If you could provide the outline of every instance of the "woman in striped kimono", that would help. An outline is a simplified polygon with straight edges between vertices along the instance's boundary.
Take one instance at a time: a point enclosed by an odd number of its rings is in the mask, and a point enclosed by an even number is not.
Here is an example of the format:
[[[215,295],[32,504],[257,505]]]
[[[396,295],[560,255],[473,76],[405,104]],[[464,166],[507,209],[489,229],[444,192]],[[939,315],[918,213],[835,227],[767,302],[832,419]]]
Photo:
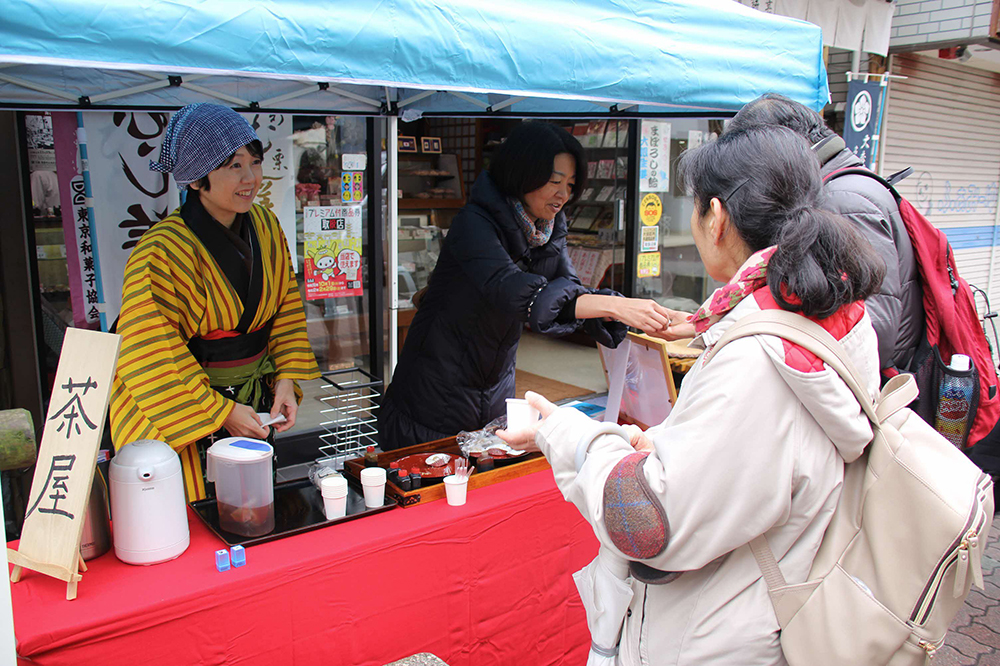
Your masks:
[[[190,104],[171,117],[158,162],[150,162],[151,171],[172,172],[179,187],[187,191],[183,205],[144,234],[133,251],[126,266],[122,305],[117,331],[123,338],[111,400],[112,435],[116,448],[143,438],[168,442],[181,456],[188,501],[214,495],[211,483],[206,488],[204,450],[216,439],[227,436],[273,438],[270,428],[261,425],[258,411],[287,418],[273,428],[280,432],[293,427],[301,394],[295,381],[319,377],[318,369],[307,337],[302,303],[285,237],[274,214],[253,201],[262,181],[262,145],[249,123],[231,109],[213,104]]]

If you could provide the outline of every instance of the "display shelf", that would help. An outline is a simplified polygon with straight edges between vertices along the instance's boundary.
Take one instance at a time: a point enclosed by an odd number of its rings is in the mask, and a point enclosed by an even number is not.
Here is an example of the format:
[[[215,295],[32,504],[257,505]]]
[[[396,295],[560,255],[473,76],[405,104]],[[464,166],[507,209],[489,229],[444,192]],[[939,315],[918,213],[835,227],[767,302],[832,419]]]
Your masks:
[[[319,449],[322,455],[316,462],[331,464],[337,469],[343,469],[346,460],[360,456],[368,446],[377,446],[377,412],[383,384],[382,380],[360,368],[350,368],[323,373],[321,377],[325,383],[323,389],[329,395],[319,398],[327,407],[320,411],[325,420],[320,424],[327,432],[319,437],[324,443]]]
[[[398,168],[400,197],[399,208],[405,210],[445,208],[458,208],[465,204],[465,195],[460,162],[455,154],[438,154],[400,155]]]

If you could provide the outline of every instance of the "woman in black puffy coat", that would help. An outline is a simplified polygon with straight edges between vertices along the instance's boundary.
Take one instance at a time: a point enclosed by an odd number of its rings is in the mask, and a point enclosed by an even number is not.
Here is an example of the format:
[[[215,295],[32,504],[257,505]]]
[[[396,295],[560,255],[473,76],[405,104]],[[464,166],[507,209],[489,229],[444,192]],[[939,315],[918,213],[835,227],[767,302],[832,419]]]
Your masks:
[[[669,325],[669,312],[651,300],[625,298],[609,290],[594,290],[581,286],[566,249],[567,223],[562,209],[575,201],[586,185],[586,161],[581,144],[564,129],[548,123],[530,122],[520,124],[496,151],[489,171],[481,174],[472,188],[470,200],[454,218],[426,292],[411,325],[379,415],[380,445],[389,450],[455,435],[458,431],[479,429],[505,412],[505,398],[513,397],[516,349],[525,321],[533,331],[550,336],[564,336],[581,328],[605,346],[615,347],[625,338],[626,324],[654,334]]]

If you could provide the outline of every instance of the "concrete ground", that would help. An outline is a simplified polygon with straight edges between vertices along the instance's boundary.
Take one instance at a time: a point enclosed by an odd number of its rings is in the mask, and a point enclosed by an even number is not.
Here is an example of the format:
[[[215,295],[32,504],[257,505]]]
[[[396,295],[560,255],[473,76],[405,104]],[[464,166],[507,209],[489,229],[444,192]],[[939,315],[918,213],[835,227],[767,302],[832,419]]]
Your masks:
[[[982,561],[985,589],[973,588],[964,607],[953,622],[944,647],[936,653],[931,663],[935,666],[1000,666],[1000,515],[994,519],[988,544]]]

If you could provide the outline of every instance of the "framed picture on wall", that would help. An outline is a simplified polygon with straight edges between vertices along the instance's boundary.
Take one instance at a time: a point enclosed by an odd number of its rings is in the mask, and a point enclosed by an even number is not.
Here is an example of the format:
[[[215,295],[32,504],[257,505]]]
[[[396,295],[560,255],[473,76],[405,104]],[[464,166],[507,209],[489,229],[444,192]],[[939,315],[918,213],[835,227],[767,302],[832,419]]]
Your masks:
[[[399,135],[397,138],[398,152],[405,153],[414,153],[418,152],[416,138],[412,136],[407,136]]]
[[[441,139],[438,137],[421,137],[421,152],[426,153],[436,153],[438,154],[442,152],[441,147]]]

